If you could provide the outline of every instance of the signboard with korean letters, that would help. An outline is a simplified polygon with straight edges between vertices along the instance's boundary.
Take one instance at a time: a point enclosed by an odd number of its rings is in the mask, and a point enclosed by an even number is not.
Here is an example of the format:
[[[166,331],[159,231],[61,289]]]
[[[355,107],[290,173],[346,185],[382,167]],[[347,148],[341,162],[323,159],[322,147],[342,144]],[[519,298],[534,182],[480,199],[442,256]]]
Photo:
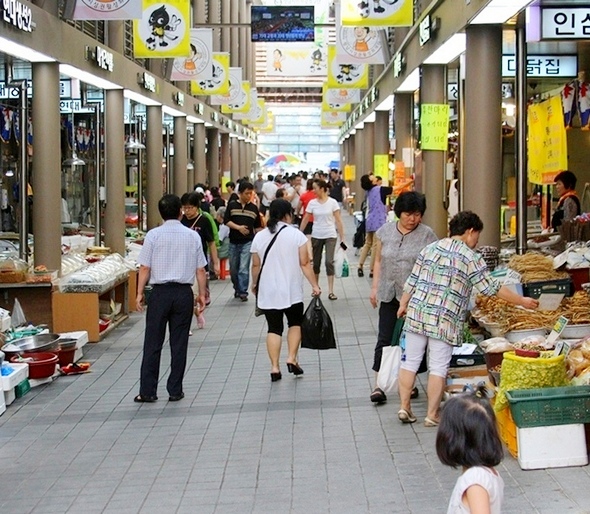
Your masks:
[[[590,38],[590,8],[586,6],[578,7],[566,7],[544,8],[541,11],[542,23],[541,21],[542,34],[541,32],[542,39],[586,39]]]
[[[576,77],[578,72],[577,55],[527,55],[527,77]],[[502,76],[505,77],[515,76],[517,65],[515,55],[502,55]]]

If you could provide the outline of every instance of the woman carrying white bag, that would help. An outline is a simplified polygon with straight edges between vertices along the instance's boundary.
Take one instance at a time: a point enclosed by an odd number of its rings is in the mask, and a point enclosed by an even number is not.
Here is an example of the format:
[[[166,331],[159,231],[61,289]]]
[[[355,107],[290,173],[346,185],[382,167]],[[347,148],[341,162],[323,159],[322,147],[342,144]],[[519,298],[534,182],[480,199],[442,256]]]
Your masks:
[[[392,393],[398,389],[398,379],[401,362],[403,334],[404,318],[398,318],[395,325],[391,345],[382,348],[382,352],[380,368],[377,377],[376,383],[378,388],[386,395]]]

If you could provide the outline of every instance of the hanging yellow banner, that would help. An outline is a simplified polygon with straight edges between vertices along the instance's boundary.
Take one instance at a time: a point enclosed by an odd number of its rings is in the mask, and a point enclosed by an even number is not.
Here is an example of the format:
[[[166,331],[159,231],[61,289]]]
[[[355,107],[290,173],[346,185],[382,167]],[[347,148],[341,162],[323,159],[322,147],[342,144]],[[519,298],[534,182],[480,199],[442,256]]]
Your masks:
[[[336,61],[336,48],[333,44],[328,47],[328,67],[327,84],[329,88],[357,88],[364,89],[368,88],[369,79],[368,64],[338,64]]]
[[[191,94],[196,96],[203,95],[223,95],[229,93],[230,89],[229,72],[229,64],[230,60],[229,53],[215,52],[212,54],[213,64],[213,77],[209,79],[193,80],[190,82],[191,86]]]
[[[540,103],[529,105],[528,110],[528,177],[530,182],[536,184],[551,184],[556,173],[567,169],[567,140],[561,96],[555,96]]]
[[[446,151],[448,148],[448,136],[449,108],[449,104],[422,104],[420,118],[421,150],[439,150]]]
[[[374,156],[373,174],[382,178],[382,186],[389,186],[389,156],[386,154],[379,154]]]
[[[134,21],[133,26],[134,57],[147,58],[189,57],[191,53],[190,44],[190,3],[185,0],[143,0],[142,7],[142,18]]]
[[[341,0],[341,17],[342,25],[347,26],[383,26],[387,27],[392,26],[413,26],[413,0],[360,0]]]
[[[249,81],[242,81],[241,86],[241,90],[238,94],[236,101],[232,104],[226,104],[221,106],[221,112],[226,114],[237,113],[249,113],[251,106],[251,86]]]
[[[345,182],[346,181],[354,181],[356,177],[356,166],[354,165],[345,165],[344,169],[344,173],[343,173]]]

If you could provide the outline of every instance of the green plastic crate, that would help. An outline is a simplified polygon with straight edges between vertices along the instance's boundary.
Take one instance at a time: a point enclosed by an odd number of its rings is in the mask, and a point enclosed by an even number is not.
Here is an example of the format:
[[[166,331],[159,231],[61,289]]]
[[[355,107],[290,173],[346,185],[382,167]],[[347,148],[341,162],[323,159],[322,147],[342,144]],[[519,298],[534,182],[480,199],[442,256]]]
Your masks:
[[[563,387],[521,390],[514,390],[506,392],[513,418],[517,427],[523,428],[558,425],[590,423],[590,386],[572,386],[570,387]]]

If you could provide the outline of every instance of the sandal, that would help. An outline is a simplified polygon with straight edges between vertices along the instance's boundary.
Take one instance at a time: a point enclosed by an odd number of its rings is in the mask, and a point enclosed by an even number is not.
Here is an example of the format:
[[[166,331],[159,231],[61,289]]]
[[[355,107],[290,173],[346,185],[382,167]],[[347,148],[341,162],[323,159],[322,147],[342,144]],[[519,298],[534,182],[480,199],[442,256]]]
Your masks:
[[[404,409],[400,409],[398,412],[398,419],[403,423],[407,424],[416,422],[418,420],[417,419],[411,412]]]
[[[370,396],[370,398],[371,402],[379,404],[384,403],[388,400],[385,394],[380,388],[375,388],[377,389],[374,389]]]
[[[358,273],[358,277],[364,277],[364,272],[362,268],[358,268],[357,273]]]
[[[334,293],[330,293],[328,296],[328,299],[331,300],[336,300],[338,299],[336,295]]]
[[[157,396],[144,396],[140,394],[139,394],[134,398],[134,402],[139,403],[153,403],[157,401]]]
[[[424,420],[424,426],[427,427],[436,427],[439,425],[439,421],[438,420],[427,417]]]

